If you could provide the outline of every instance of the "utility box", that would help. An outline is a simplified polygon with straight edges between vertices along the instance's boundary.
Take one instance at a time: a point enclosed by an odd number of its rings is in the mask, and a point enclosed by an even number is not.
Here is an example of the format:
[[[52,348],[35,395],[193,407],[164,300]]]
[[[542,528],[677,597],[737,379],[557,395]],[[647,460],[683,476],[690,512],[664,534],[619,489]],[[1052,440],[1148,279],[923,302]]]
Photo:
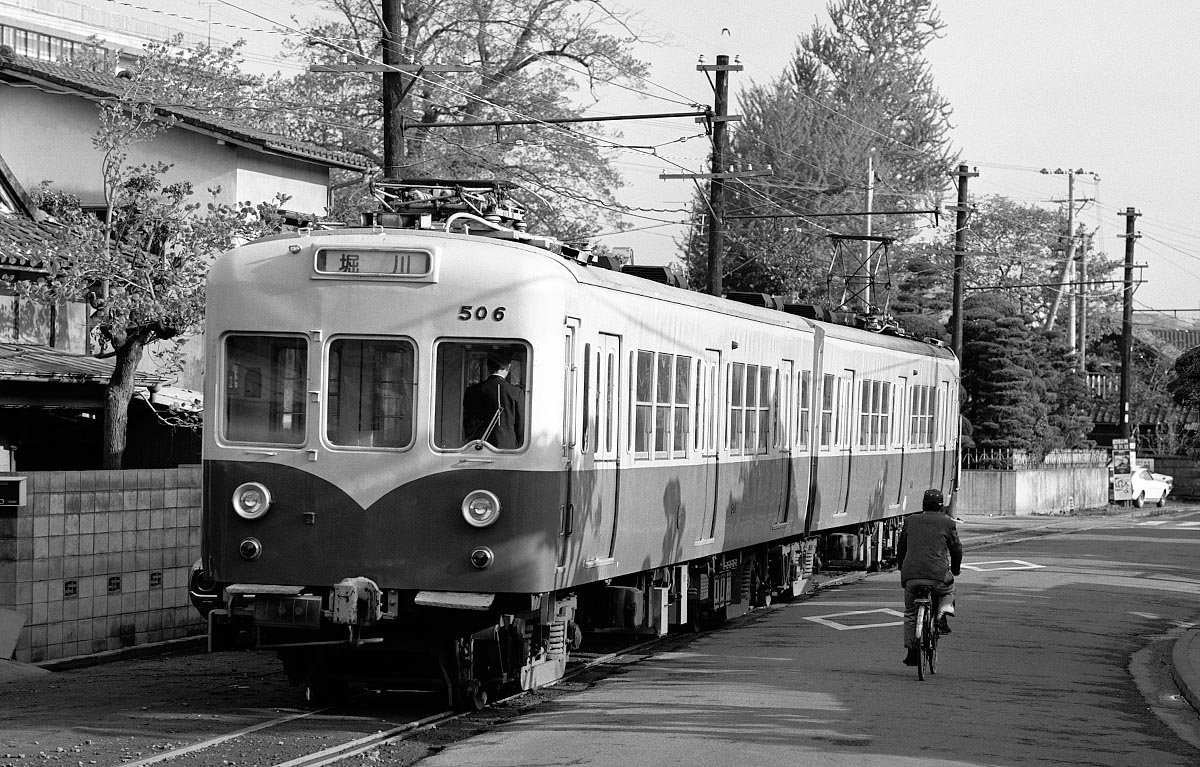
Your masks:
[[[0,476],[0,508],[23,507],[27,505],[26,476]]]

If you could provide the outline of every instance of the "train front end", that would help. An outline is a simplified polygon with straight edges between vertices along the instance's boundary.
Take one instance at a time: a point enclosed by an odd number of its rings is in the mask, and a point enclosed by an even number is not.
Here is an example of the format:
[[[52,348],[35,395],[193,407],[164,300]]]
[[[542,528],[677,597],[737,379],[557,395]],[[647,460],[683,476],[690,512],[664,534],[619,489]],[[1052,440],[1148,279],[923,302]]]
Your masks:
[[[535,686],[562,675],[574,605],[552,594],[561,519],[560,448],[552,433],[561,420],[540,415],[560,411],[561,329],[544,318],[562,315],[565,272],[547,252],[473,235],[375,228],[284,235],[243,246],[218,259],[208,282],[202,558],[193,570],[192,599],[209,621],[212,648],[235,640],[278,651],[292,680],[319,698],[356,679],[380,686],[409,685],[422,678],[446,683],[456,705],[479,704],[503,685]],[[471,390],[490,390],[496,360],[504,361],[505,404],[482,415],[470,412]]]

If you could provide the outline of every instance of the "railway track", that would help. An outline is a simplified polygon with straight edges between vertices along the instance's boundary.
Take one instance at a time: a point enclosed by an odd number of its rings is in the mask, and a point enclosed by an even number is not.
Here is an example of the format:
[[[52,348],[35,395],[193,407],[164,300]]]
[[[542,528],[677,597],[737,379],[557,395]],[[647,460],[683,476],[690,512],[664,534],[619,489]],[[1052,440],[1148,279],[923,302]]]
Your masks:
[[[438,710],[431,701],[442,696],[419,693],[367,691],[344,703],[309,711],[290,711],[202,741],[161,750],[152,756],[121,763],[121,767],[149,767],[166,763],[173,767],[210,767],[214,765],[276,767],[323,767],[365,755],[430,730],[480,714]],[[519,706],[522,699],[556,688],[567,688],[592,674],[602,676],[604,667],[633,662],[669,646],[689,640],[690,633],[622,643],[609,637],[605,644],[617,646],[603,652],[576,652],[565,676],[548,688],[516,694],[493,702],[493,712],[507,705]]]

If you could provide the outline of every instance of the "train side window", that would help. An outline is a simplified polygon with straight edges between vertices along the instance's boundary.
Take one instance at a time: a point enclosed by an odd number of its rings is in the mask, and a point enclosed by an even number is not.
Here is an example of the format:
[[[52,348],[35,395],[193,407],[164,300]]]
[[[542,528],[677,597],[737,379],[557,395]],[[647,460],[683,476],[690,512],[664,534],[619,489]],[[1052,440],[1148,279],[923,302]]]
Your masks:
[[[654,352],[639,350],[636,356],[635,383],[634,399],[635,403],[635,414],[633,434],[633,450],[636,458],[648,458],[654,424]]]
[[[674,402],[673,419],[672,425],[671,456],[680,457],[686,455],[688,440],[688,432],[690,425],[691,401],[690,402],[692,359],[688,356],[680,355],[675,358]]]
[[[743,441],[745,421],[744,415],[746,380],[746,365],[742,363],[729,363],[729,384],[727,390],[728,410],[727,445],[731,455],[741,455],[743,451]]]
[[[833,447],[835,438],[834,429],[834,421],[836,401],[836,386],[837,378],[832,374],[824,374],[821,391],[820,436],[819,444],[821,448],[828,448]]]
[[[891,383],[886,381],[877,381],[876,403],[878,413],[876,417],[878,422],[876,447],[883,449],[887,447],[890,432],[891,416]]]
[[[770,433],[771,415],[773,405],[771,384],[772,376],[772,369],[768,366],[760,366],[758,384],[759,382],[758,404],[756,413],[757,417],[757,433],[758,437],[756,445],[755,452],[760,454],[768,452],[771,437]]]
[[[933,445],[934,425],[937,402],[936,390],[932,387],[917,385],[911,387],[910,430],[910,443],[915,446],[928,446]]]
[[[757,447],[759,442],[758,435],[759,388],[758,384],[759,374],[759,365],[746,365],[745,399],[744,414],[745,418],[744,439],[744,454],[752,454],[758,452]]]
[[[666,353],[638,350],[635,390],[635,424],[634,447],[635,457],[640,458],[679,456],[685,456],[690,423],[691,403],[691,357]]]
[[[232,441],[298,446],[305,442],[308,378],[308,339],[303,336],[232,335],[226,338],[224,346],[225,382],[223,402],[225,438]]]
[[[415,348],[411,342],[395,339],[336,339],[331,342],[327,387],[327,413],[326,436],[331,444],[344,446],[398,448],[410,446],[413,435],[415,389]]]
[[[523,448],[528,442],[529,418],[531,396],[527,378],[530,368],[530,352],[526,343],[515,340],[472,339],[461,341],[441,341],[436,348],[434,378],[434,414],[433,433],[434,445],[441,449],[459,449],[472,444],[481,445],[485,443],[495,449],[510,450]],[[494,394],[490,385],[484,393],[467,395],[470,387],[491,378],[496,364],[508,362],[506,384],[497,381]]]
[[[582,422],[581,447],[581,453],[589,453],[593,428],[591,422],[591,418],[594,411],[591,401],[594,389],[591,378],[592,365],[591,360],[592,351],[590,343],[584,345],[583,360]]]
[[[804,369],[800,374],[800,379],[798,389],[798,410],[797,445],[803,450],[807,450],[809,446],[810,423],[811,413],[811,390],[812,372]]]

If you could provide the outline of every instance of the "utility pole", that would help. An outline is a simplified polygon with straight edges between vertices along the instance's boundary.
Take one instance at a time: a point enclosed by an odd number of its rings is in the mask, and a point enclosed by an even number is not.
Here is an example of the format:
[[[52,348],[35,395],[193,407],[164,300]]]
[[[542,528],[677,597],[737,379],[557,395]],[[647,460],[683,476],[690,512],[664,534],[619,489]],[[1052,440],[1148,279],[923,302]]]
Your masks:
[[[1120,403],[1119,413],[1120,423],[1119,436],[1123,439],[1131,438],[1132,430],[1130,420],[1130,404],[1132,380],[1132,354],[1133,332],[1134,250],[1135,240],[1141,236],[1135,233],[1135,219],[1141,214],[1131,207],[1127,207],[1124,213],[1126,220],[1124,273],[1122,335],[1121,354]]]
[[[1067,224],[1067,235],[1066,252],[1060,285],[1052,303],[1046,325],[1046,329],[1052,329],[1055,324],[1057,313],[1070,279],[1073,266],[1074,254],[1074,171],[1068,170],[1066,173],[1068,177]],[[1074,352],[1074,339],[1072,338],[1072,349]],[[1050,173],[1043,169],[1042,173]],[[1061,169],[1055,173],[1062,173]]]
[[[382,51],[382,63],[313,65],[308,68],[309,72],[340,73],[358,73],[381,72],[383,81],[384,178],[396,179],[400,176],[405,154],[405,145],[403,104],[405,97],[423,72],[470,72],[473,68],[453,65],[430,65],[405,63],[402,38],[403,27],[402,12],[403,0],[381,0],[381,16],[383,24]]]
[[[1055,325],[1058,310],[1071,279],[1075,255],[1074,206],[1075,202],[1074,191],[1074,181],[1076,175],[1089,175],[1099,182],[1099,174],[1081,169],[1064,171],[1060,168],[1053,171],[1043,168],[1041,174],[1068,175],[1067,226],[1067,246],[1062,275],[1058,289],[1054,297],[1046,323],[1046,329],[1052,329]],[[1073,352],[1077,350],[1076,326],[1073,315],[1068,333]],[[1086,264],[1081,263],[1081,293],[1086,291]],[[1086,332],[1086,319],[1082,319],[1078,324]],[[1073,297],[1070,304],[1072,316],[1075,312],[1075,302]],[[1086,296],[1079,302],[1086,313]],[[1080,339],[1077,344],[1082,344],[1087,339]],[[1081,260],[1087,256],[1085,251],[1081,255]]]
[[[403,101],[405,92],[404,76],[397,66],[404,64],[401,45],[402,19],[402,0],[383,0],[382,17],[384,27],[382,45],[383,64],[388,67],[383,74],[384,160],[384,178],[399,179],[405,154]]]
[[[722,274],[722,263],[724,236],[725,184],[722,174],[726,171],[725,158],[727,137],[725,117],[728,113],[728,72],[730,68],[728,55],[717,55],[715,67],[697,66],[704,71],[715,71],[714,121],[712,127],[712,141],[713,145],[711,167],[713,176],[710,181],[710,198],[708,252],[708,292],[717,297],[723,295]]]
[[[956,219],[953,281],[952,349],[961,361],[963,352],[963,312],[964,290],[964,266],[966,249],[967,216],[970,211],[968,203],[968,178],[979,176],[977,172],[971,172],[966,164],[960,164],[954,175],[958,180],[958,195],[955,209]]]

